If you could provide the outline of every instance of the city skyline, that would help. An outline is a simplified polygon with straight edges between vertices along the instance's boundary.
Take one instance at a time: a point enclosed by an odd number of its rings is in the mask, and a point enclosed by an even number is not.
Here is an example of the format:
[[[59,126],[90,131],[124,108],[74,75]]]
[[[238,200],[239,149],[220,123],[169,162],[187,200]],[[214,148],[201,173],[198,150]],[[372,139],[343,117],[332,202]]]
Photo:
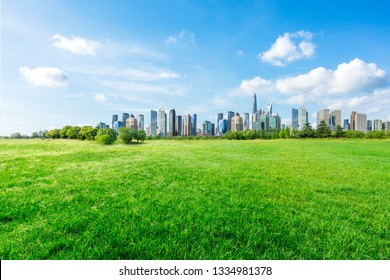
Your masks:
[[[242,1],[238,2],[214,1],[157,1],[119,2],[58,0],[51,1],[3,0],[1,6],[1,58],[0,136],[7,136],[14,132],[30,135],[34,131],[57,128],[67,125],[95,125],[100,121],[112,125],[112,115],[126,113],[144,116],[145,127],[150,125],[150,111],[165,107],[167,116],[174,107],[183,118],[185,113],[196,114],[198,129],[206,119],[219,127],[218,112],[250,113],[254,110],[250,102],[253,92],[257,94],[257,107],[263,110],[270,109],[280,115],[284,124],[292,124],[292,108],[300,109],[304,105],[308,112],[308,121],[315,127],[317,112],[324,109],[341,110],[341,121],[349,119],[352,111],[367,115],[367,120],[390,121],[390,58],[388,54],[390,43],[390,20],[386,13],[390,4],[382,1],[358,3],[354,1],[327,1],[323,3],[288,1]]]

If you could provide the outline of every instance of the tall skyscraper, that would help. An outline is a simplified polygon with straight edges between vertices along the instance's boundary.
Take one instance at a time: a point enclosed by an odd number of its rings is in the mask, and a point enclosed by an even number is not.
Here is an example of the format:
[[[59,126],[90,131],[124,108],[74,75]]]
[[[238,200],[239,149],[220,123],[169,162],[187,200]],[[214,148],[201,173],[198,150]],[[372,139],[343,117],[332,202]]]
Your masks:
[[[157,125],[159,133],[159,135],[164,137],[165,136],[167,135],[167,116],[164,108],[161,108],[158,110]]]
[[[137,117],[138,124],[138,128],[139,130],[143,130],[145,129],[144,124],[144,115],[142,114],[138,114]]]
[[[273,115],[269,116],[269,128],[271,129],[280,130],[281,128],[281,119],[279,115],[277,114],[275,115]]]
[[[226,133],[228,128],[228,121],[225,119],[221,119],[223,120],[220,120],[218,125],[219,129],[219,135],[222,135]]]
[[[350,130],[350,124],[349,119],[344,119],[343,125],[343,129],[346,130]]]
[[[191,124],[192,124],[191,115],[188,113],[187,112],[184,116],[183,129],[183,135],[186,136],[192,135],[192,131]]]
[[[373,121],[371,120],[367,120],[367,129],[368,131],[372,131],[373,129]]]
[[[318,111],[316,115],[316,121],[317,127],[318,127],[321,121],[325,121],[325,122],[329,128],[330,122],[330,110],[328,109],[323,109],[319,111]]]
[[[218,113],[217,116],[217,122],[216,126],[217,134],[219,134],[219,121],[223,119],[223,113]]]
[[[330,116],[331,121],[332,119],[332,123],[329,125],[333,125],[335,129],[338,126],[342,127],[342,123],[341,110],[332,110]]]
[[[157,111],[153,110],[151,110],[151,114],[150,131],[150,135],[156,135],[157,125]]]
[[[358,113],[356,115],[356,130],[359,131],[363,132],[367,132],[367,116],[366,114]]]
[[[378,119],[375,119],[373,122],[373,130],[378,131],[378,130],[382,130],[382,120]]]
[[[129,114],[127,113],[122,113],[122,121],[123,125],[125,125],[128,118],[129,118]]]
[[[176,136],[176,114],[175,109],[171,109],[169,113],[169,123],[168,136]]]
[[[176,132],[175,132],[177,136],[181,136],[182,134],[182,126],[183,122],[182,117],[181,115],[176,115],[176,121],[175,126]]]
[[[302,130],[306,123],[308,123],[308,113],[305,107],[303,105],[300,109],[299,114],[299,130]]]
[[[257,110],[257,98],[256,93],[253,93],[252,98],[252,114],[256,114]]]
[[[112,127],[111,125],[112,129],[114,126],[114,122],[118,121],[118,115],[116,114],[112,116]]]
[[[228,127],[228,131],[232,130],[231,129],[231,120],[234,116],[234,112],[230,111],[228,111],[227,114]]]
[[[271,116],[272,114],[272,102],[267,102],[266,107],[266,113]]]
[[[113,125],[113,129],[118,133],[118,129],[124,125],[122,122],[123,121],[115,121]]]
[[[127,120],[125,125],[126,127],[131,129],[134,130],[138,130],[138,122],[136,118],[135,118],[133,114],[130,114],[130,116]]]
[[[242,114],[243,122],[243,130],[248,130],[249,128],[249,113],[244,113]]]
[[[243,129],[243,120],[241,116],[236,112],[234,117],[232,117],[231,122],[231,131],[242,131]]]
[[[356,116],[357,112],[356,111],[352,111],[350,118],[350,130],[356,130]]]
[[[198,132],[197,129],[197,114],[193,114],[193,115],[191,119],[191,127],[192,131],[191,134],[192,135],[196,136]]]
[[[298,109],[292,108],[292,129],[294,130],[298,130],[299,123],[298,119],[299,121],[299,113]]]

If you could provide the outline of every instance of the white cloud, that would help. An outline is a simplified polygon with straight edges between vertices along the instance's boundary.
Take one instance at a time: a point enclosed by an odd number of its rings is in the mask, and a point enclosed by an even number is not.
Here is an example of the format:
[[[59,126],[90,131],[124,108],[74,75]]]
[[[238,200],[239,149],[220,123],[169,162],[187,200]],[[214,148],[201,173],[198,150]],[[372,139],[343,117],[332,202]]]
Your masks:
[[[19,68],[19,72],[26,81],[33,85],[37,86],[56,87],[67,86],[68,84],[66,75],[63,71],[58,68],[50,67],[40,67],[32,69],[28,67],[24,66]]]
[[[305,58],[309,58],[313,56],[315,51],[315,44],[311,42],[313,35],[309,32],[301,30],[295,33],[289,33],[287,32],[277,38],[276,42],[273,44],[269,50],[259,54],[258,56],[262,62],[269,63],[275,66],[285,66],[291,62],[301,59]]]
[[[189,31],[187,31],[183,29],[178,35],[174,36],[170,36],[164,41],[168,44],[176,44],[186,46],[188,46],[195,43],[195,35],[193,32]]]
[[[100,46],[99,42],[90,40],[87,40],[78,36],[74,36],[70,39],[67,38],[58,34],[57,34],[53,36],[53,40],[57,40],[58,41],[52,44],[52,45],[59,48],[70,51],[77,54],[86,55],[90,55],[95,56],[97,51],[98,49],[99,51]]]
[[[102,93],[100,93],[96,95],[95,98],[96,101],[103,102],[107,100],[106,96]]]
[[[268,88],[272,85],[272,81],[268,80],[266,80],[258,76],[255,77],[249,80],[244,79],[241,83],[239,89],[240,92],[242,92],[247,95],[252,95],[254,91],[255,92],[256,92],[264,90]],[[232,95],[236,95],[238,94],[234,94]]]
[[[300,93],[320,95],[333,94],[346,94],[354,92],[366,92],[374,89],[386,82],[385,71],[377,67],[377,65],[373,63],[367,63],[357,58],[356,58],[348,63],[339,64],[336,70],[331,70],[320,67],[316,68],[305,74],[277,80],[276,85],[277,90],[283,93]]]

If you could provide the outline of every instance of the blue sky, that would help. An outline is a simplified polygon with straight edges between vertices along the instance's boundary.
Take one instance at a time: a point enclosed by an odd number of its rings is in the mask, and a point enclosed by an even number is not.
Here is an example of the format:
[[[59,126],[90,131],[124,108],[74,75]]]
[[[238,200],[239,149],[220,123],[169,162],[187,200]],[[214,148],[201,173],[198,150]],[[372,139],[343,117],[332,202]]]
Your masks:
[[[325,108],[342,110],[342,118],[348,118],[352,110],[368,114],[368,119],[390,120],[390,22],[388,1],[213,1],[165,0],[122,1],[2,0],[1,5],[1,66],[0,135],[8,135],[17,131],[28,135],[37,130],[60,128],[66,125],[95,125],[101,121],[111,124],[111,114],[145,114],[145,123],[149,125],[150,109],[165,108],[167,112],[174,107],[178,114],[197,113],[199,126],[205,119],[215,122],[217,113],[231,111],[242,113],[251,111],[251,94],[256,91],[259,106],[264,110],[266,102],[273,101],[273,111],[281,116],[284,124],[291,122],[291,108],[307,107],[311,124],[315,123],[314,112]]]

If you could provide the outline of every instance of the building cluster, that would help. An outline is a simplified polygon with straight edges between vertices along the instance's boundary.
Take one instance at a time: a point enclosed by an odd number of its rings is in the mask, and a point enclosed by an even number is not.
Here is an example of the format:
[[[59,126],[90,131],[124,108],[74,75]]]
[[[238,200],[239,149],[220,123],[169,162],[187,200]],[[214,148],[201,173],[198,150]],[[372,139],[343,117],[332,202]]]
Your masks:
[[[218,112],[216,124],[206,119],[198,129],[197,118],[197,114],[188,114],[180,115],[176,113],[175,109],[171,109],[167,115],[165,109],[161,108],[157,111],[152,109],[150,112],[150,125],[145,128],[144,121],[144,115],[139,113],[136,118],[133,114],[123,113],[121,121],[116,114],[112,116],[112,120],[111,127],[117,131],[121,127],[126,127],[132,129],[136,129],[145,130],[148,136],[170,136],[223,135],[229,131],[262,130],[267,130],[271,129],[278,130],[284,129],[285,125],[281,123],[281,117],[277,114],[273,114],[272,106],[272,102],[268,102],[264,110],[257,107],[257,97],[255,92],[252,96],[252,109],[251,113],[242,113],[241,116],[238,112],[228,111],[226,115]],[[353,111],[348,119],[344,119],[342,124],[342,119],[341,110],[336,110],[322,109],[316,113],[316,121],[317,125],[323,120],[333,132],[339,126],[346,130],[353,130],[365,132],[372,130],[390,130],[390,121],[385,122],[379,119],[373,120],[367,120],[367,115]],[[292,108],[292,121],[290,127],[294,130],[302,130],[305,124],[309,123],[308,112],[305,106],[298,109]],[[110,126],[100,121],[99,128],[105,128]]]

